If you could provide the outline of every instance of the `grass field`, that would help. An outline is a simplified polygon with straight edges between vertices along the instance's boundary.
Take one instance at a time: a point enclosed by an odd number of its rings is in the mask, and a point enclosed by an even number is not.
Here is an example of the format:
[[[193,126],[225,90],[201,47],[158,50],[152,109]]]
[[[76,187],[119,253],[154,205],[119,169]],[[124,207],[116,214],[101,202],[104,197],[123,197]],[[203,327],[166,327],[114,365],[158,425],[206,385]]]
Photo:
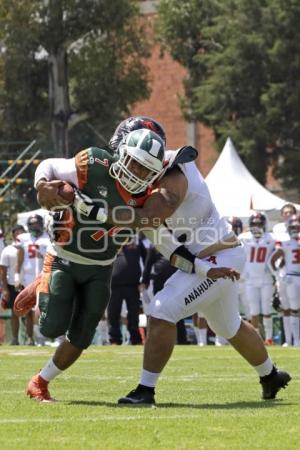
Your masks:
[[[271,356],[278,366],[290,371],[293,379],[288,388],[280,392],[276,401],[264,402],[260,400],[260,386],[252,369],[229,347],[216,348],[212,346],[201,348],[194,346],[177,346],[171,361],[165,370],[157,389],[157,407],[121,407],[116,405],[116,400],[135,386],[138,380],[142,355],[142,347],[91,347],[71,369],[51,383],[51,392],[60,402],[48,404],[29,400],[24,393],[27,381],[47,360],[54,349],[0,346],[0,380],[1,386],[0,421],[0,450],[15,449],[46,450],[73,449],[141,449],[176,449],[180,450],[201,449],[262,449],[300,449],[300,349],[271,347]]]

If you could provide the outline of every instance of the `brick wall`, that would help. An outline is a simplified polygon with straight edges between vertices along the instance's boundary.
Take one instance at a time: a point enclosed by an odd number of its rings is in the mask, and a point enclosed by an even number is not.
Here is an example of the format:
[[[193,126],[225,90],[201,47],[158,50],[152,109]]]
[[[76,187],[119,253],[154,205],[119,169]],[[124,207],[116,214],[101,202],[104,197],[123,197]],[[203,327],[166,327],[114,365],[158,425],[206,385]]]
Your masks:
[[[198,149],[199,155],[197,160],[197,164],[202,174],[206,176],[219,156],[219,152],[216,150],[213,131],[202,124],[198,122],[194,125],[188,124],[182,116],[179,104],[179,97],[184,93],[183,82],[186,72],[184,68],[178,63],[172,59],[170,55],[166,53],[162,54],[159,45],[154,44],[152,48],[152,56],[145,62],[149,69],[151,93],[150,98],[138,103],[131,111],[132,115],[145,115],[153,117],[161,123],[166,131],[168,148],[176,148],[188,144],[193,145]],[[155,14],[155,1],[146,0],[141,2],[141,9],[145,22],[145,31],[151,40],[152,30],[152,25]],[[268,170],[268,180],[267,184],[274,189],[279,188],[279,182],[272,177],[272,169]],[[234,143],[237,147],[239,143]]]

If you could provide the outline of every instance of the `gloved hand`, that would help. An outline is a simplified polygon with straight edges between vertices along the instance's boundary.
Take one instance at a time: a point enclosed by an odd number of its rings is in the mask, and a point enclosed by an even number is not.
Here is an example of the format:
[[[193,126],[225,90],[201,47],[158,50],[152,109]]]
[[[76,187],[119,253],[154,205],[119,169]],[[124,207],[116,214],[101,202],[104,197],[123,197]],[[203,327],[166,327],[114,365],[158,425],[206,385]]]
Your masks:
[[[93,201],[90,197],[82,193],[80,190],[76,189],[75,193],[75,197],[73,202],[73,206],[77,212],[84,216],[92,221],[96,221],[100,223],[105,223],[107,220],[107,211],[105,207],[100,207],[95,203]]]

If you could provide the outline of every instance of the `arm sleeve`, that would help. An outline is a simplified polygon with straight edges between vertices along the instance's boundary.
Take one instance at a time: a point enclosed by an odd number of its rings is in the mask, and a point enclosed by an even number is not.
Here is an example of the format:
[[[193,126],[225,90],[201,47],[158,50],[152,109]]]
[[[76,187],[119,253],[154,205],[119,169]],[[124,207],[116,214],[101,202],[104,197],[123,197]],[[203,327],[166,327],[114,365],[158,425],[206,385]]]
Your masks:
[[[34,187],[36,188],[37,184],[41,179],[45,179],[48,181],[55,180],[55,179],[67,181],[71,183],[77,187],[79,186],[76,167],[75,162],[75,158],[66,159],[62,158],[50,158],[41,162],[37,168],[35,174]]]

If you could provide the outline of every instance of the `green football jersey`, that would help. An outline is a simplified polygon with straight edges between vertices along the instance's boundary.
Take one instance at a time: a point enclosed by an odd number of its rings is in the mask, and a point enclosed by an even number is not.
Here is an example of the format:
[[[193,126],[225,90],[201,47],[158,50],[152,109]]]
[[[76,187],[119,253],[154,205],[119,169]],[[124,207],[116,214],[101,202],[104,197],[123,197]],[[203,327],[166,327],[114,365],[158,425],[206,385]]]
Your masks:
[[[92,221],[79,213],[73,208],[68,208],[63,214],[55,226],[55,248],[59,247],[58,255],[68,259],[68,253],[75,254],[78,261],[82,258],[86,258],[97,261],[108,261],[114,258],[119,249],[127,242],[128,234],[134,232],[123,227],[113,226],[109,224]],[[135,201],[128,192],[123,189],[118,182],[110,176],[109,171],[111,164],[116,161],[117,156],[102,148],[91,147],[78,153],[75,157],[77,176],[80,190],[101,206],[106,203],[111,208],[118,206],[130,205],[134,205]]]

